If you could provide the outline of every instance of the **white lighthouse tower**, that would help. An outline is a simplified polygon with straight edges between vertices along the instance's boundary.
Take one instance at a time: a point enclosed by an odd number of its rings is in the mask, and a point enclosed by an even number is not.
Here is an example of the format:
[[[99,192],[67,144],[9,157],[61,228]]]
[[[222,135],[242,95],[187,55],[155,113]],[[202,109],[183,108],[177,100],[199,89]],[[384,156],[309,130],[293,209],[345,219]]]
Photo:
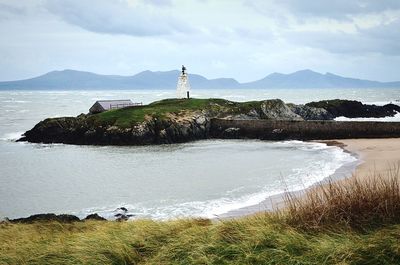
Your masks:
[[[177,98],[189,98],[190,96],[190,86],[188,78],[188,75],[186,71],[186,68],[183,64],[182,66],[182,70],[180,75],[178,79],[177,88]]]

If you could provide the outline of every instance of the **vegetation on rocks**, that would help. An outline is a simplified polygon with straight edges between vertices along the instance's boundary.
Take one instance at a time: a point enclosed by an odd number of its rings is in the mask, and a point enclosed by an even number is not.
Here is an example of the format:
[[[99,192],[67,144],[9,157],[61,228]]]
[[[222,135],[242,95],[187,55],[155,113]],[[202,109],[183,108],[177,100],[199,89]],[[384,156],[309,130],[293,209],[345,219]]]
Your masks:
[[[235,102],[222,99],[166,99],[142,106],[135,106],[119,109],[106,111],[102,113],[91,115],[82,114],[77,117],[64,117],[47,119],[36,124],[32,129],[26,132],[20,140],[39,143],[55,143],[101,145],[136,145],[155,144],[178,143],[209,138],[212,119],[241,120],[269,120],[278,121],[331,120],[337,116],[358,117],[370,117],[391,115],[396,112],[396,107],[389,105],[381,106],[367,105],[357,102],[343,100],[325,101],[303,105],[287,104],[278,99],[243,102]],[[344,134],[339,129],[333,128],[333,133]],[[303,127],[308,128],[314,125],[304,123]],[[316,136],[312,134],[303,139],[311,139]],[[283,128],[273,128],[273,131],[280,130]]]
[[[132,145],[155,144],[187,142],[193,140],[205,139],[209,137],[210,119],[215,118],[238,119],[301,119],[301,117],[291,111],[281,100],[253,101],[240,103],[221,99],[168,99],[155,102],[148,105],[129,107],[121,109],[106,111],[102,113],[91,115],[80,115],[76,117],[66,117],[47,119],[39,123],[32,129],[26,132],[24,137],[19,140],[24,141],[48,143],[87,144],[112,145]]]
[[[152,118],[167,119],[172,115],[180,115],[183,117],[194,112],[200,112],[207,113],[211,116],[218,116],[233,115],[243,113],[247,113],[254,109],[259,109],[262,101],[253,101],[241,103],[220,99],[193,99],[168,99],[154,102],[147,105],[130,107],[122,109],[112,110],[91,116],[90,119],[93,119],[96,123],[103,124],[110,124],[122,127],[128,127]]]

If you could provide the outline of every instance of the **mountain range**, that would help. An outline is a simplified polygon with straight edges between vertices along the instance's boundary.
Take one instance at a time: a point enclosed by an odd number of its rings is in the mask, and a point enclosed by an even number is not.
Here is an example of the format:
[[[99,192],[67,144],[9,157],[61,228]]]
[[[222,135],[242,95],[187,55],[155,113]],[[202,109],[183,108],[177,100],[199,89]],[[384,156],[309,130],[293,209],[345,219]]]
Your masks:
[[[108,75],[102,75],[89,72],[70,70],[64,70],[60,71],[53,71],[37,77],[23,80],[0,82],[0,89],[4,90],[11,89],[37,90],[84,89],[175,89],[180,71],[176,70],[168,71],[144,71],[132,76]],[[190,84],[193,89],[224,89],[251,88],[255,89],[284,88],[400,88],[400,81],[396,82],[382,82],[366,80],[344,77],[330,73],[323,74],[309,70],[302,70],[289,74],[273,73],[259,80],[246,83],[240,83],[232,78],[226,78],[208,79],[200,75],[194,74],[189,74],[189,80]]]

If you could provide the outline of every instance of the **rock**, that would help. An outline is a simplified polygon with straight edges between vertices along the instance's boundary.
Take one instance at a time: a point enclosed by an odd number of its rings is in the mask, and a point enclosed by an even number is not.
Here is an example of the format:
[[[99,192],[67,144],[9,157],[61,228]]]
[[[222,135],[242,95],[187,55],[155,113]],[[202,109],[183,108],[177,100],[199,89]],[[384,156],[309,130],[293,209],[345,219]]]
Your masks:
[[[247,116],[257,119],[261,118],[259,113],[254,109],[250,110],[247,114]]]
[[[81,118],[81,119],[89,117],[87,116],[89,115],[82,113],[81,114],[77,116],[77,118]]]
[[[205,124],[207,121],[207,117],[206,119],[205,115],[201,115],[196,117],[195,118],[195,122],[200,125]]]
[[[76,222],[80,221],[80,219],[74,215],[64,214],[57,215],[52,213],[47,213],[49,214],[37,214],[24,218],[19,218],[10,220],[10,222],[15,223],[24,223],[43,222],[47,222],[56,221],[62,223],[67,223]]]
[[[124,207],[119,207],[121,208],[117,208],[117,210],[120,210],[126,213],[127,211],[128,213],[128,209]]]
[[[380,106],[364,104],[358,101],[348,100],[344,100],[337,99],[333,100],[329,100],[316,102],[307,103],[306,106],[326,109],[333,117],[345,116],[343,117],[353,118],[364,117],[368,118],[372,117],[377,118],[390,116],[394,116],[398,112],[400,112],[400,106],[392,104],[388,104],[384,106]]]
[[[264,101],[261,105],[261,112],[262,110],[261,117],[263,119],[284,120],[303,120],[300,116],[293,112],[282,100],[278,99],[273,99],[275,100],[268,100]]]
[[[238,115],[233,115],[225,117],[224,119],[235,120],[256,120],[260,119],[260,116],[256,117],[246,114],[236,114]]]
[[[283,133],[284,130],[282,129],[273,129],[272,132],[272,134],[279,134]]]
[[[168,112],[161,116],[156,115],[152,116],[146,114],[143,121],[137,121],[122,125],[115,121],[97,119],[97,115],[80,115],[76,117],[66,117],[47,119],[36,124],[31,130],[27,131],[19,141],[27,141],[37,143],[58,143],[88,145],[142,145],[180,143],[210,138],[211,119],[254,120],[287,120],[291,121],[312,120],[331,120],[336,116],[357,117],[379,117],[392,116],[400,110],[400,106],[389,104],[384,106],[366,105],[356,101],[340,100],[333,100],[314,102],[303,105],[286,104],[278,99],[240,103],[214,99],[208,108],[196,110],[188,110],[177,112]],[[222,135],[235,138],[240,131],[228,130]],[[122,113],[120,117],[125,118],[126,114]]]
[[[85,221],[88,220],[105,221],[107,220],[103,217],[102,217],[96,213],[92,214],[91,214],[85,217],[84,219]]]
[[[245,113],[238,114],[234,115],[230,115],[226,117],[225,118],[225,119],[240,120],[256,120],[261,119],[261,117],[259,113],[256,109],[251,109],[249,112]]]
[[[239,137],[240,133],[240,128],[232,127],[225,129],[222,134],[222,137],[228,139],[234,139]]]
[[[296,114],[303,118],[305,120],[333,120],[334,116],[326,110],[322,108],[318,108],[305,105],[300,105],[288,104],[289,108]]]
[[[114,214],[114,216],[116,219],[116,221],[127,221],[129,218],[135,216],[132,214],[128,214],[128,209],[124,207],[119,207],[121,208],[117,208],[116,211],[118,213]]]

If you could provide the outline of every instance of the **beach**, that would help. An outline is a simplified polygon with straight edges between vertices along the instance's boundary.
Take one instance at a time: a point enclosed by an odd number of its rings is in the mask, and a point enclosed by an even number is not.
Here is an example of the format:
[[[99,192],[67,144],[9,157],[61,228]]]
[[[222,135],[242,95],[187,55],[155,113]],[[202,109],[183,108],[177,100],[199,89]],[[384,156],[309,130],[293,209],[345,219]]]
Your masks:
[[[400,138],[382,138],[378,139],[346,139],[323,141],[317,141],[328,145],[339,147],[350,153],[358,159],[356,162],[345,165],[338,169],[329,179],[335,181],[345,181],[351,178],[356,177],[362,180],[368,178],[375,176],[379,176],[386,177],[400,168]],[[283,208],[285,205],[285,194],[279,194],[267,198],[262,202],[256,205],[246,207],[229,212],[219,217],[222,218],[233,218],[253,214],[257,212],[270,211]],[[302,196],[309,188],[303,190],[291,192],[291,195],[298,196]]]
[[[354,139],[338,140],[338,142],[343,144],[344,149],[357,155],[361,161],[360,165],[356,167],[354,175],[361,178],[376,175],[386,176],[400,166],[400,138],[386,138],[384,139]]]

